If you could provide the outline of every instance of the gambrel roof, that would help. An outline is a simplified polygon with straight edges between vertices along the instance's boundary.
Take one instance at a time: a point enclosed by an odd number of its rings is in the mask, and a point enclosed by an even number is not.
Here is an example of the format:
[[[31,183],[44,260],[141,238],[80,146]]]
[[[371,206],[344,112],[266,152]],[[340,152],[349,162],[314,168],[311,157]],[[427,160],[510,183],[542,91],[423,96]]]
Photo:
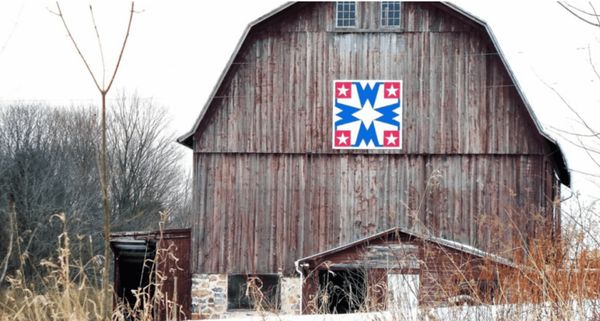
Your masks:
[[[447,2],[443,2],[439,5],[448,11],[456,14],[463,18],[472,25],[477,26],[485,31],[491,40],[494,47],[498,54],[526,108],[529,115],[535,125],[538,132],[543,138],[548,150],[552,151],[549,156],[553,161],[555,165],[555,172],[562,184],[570,187],[571,181],[570,174],[566,160],[557,141],[545,132],[542,125],[536,117],[531,107],[505,57],[489,25],[484,21],[467,12],[455,5]],[[264,22],[270,18],[283,12],[297,2],[289,2],[262,16],[248,25],[229,60],[225,68],[214,87],[207,101],[203,107],[191,130],[186,133],[177,139],[180,144],[192,148],[194,134],[198,129],[211,103],[222,84],[240,50],[254,27]]]

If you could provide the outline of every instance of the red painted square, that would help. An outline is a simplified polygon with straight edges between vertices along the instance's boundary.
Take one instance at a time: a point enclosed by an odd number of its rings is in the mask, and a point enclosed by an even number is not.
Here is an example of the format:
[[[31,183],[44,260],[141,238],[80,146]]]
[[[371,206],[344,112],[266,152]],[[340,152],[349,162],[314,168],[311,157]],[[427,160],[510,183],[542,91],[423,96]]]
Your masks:
[[[337,130],[335,131],[334,140],[334,146],[337,147],[350,147],[351,145],[351,131],[349,130]]]
[[[335,98],[351,98],[351,82],[336,82],[335,85]]]
[[[383,146],[386,147],[400,147],[400,139],[401,139],[400,135],[400,131],[395,131],[385,130],[383,136]]]
[[[387,82],[385,83],[384,84],[384,98],[399,98],[401,94],[400,82]]]

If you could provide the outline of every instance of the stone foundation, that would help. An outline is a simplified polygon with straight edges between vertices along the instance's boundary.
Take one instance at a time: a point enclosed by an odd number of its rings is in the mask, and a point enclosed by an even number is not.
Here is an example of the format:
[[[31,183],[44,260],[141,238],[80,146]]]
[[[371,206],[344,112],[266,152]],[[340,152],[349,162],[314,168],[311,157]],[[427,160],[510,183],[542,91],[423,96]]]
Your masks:
[[[192,319],[221,319],[233,317],[276,315],[301,314],[301,305],[302,283],[301,278],[297,277],[282,277],[280,280],[280,298],[281,309],[277,312],[260,312],[249,310],[248,311],[242,310],[227,311],[227,293],[228,279],[227,274],[193,274],[192,279]]]
[[[192,319],[215,319],[225,317],[227,309],[227,274],[194,274],[192,277]]]
[[[289,314],[301,314],[301,302],[302,286],[302,282],[301,278],[297,277],[282,277],[280,285],[281,303],[281,308],[280,313],[284,315]]]

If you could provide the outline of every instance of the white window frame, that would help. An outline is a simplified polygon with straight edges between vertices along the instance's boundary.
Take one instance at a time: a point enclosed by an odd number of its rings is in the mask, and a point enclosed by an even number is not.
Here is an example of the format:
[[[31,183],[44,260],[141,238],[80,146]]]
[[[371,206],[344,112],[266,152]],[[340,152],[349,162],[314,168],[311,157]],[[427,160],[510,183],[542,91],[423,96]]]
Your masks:
[[[382,28],[399,28],[401,25],[402,1],[382,1],[380,5],[380,24]],[[397,3],[398,5],[398,10],[390,10],[388,9],[386,18],[385,16],[384,18],[384,4],[394,4]],[[395,13],[397,12],[398,14],[398,23],[397,25],[393,24],[389,24],[389,21],[394,19],[394,17],[390,18],[390,13]]]
[[[335,8],[335,22],[336,28],[356,28],[357,26],[357,17],[358,19],[357,10],[357,2],[355,1],[341,1],[337,2],[334,2]],[[354,6],[354,16],[353,21],[354,21],[353,25],[339,25],[340,19],[338,16],[340,12],[339,9],[339,5],[343,3],[344,4],[348,4],[352,3]],[[343,18],[342,16],[341,20],[344,21],[349,21],[352,19],[350,18]],[[346,12],[345,11],[342,10],[342,13]],[[351,12],[352,11],[347,11],[347,12]]]

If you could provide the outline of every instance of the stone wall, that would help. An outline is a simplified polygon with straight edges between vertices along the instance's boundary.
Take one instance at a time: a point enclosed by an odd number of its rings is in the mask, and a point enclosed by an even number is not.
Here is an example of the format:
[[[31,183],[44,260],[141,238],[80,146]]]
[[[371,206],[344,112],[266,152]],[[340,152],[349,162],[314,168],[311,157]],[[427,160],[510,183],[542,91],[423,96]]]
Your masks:
[[[228,279],[227,274],[194,274],[192,277],[192,319],[213,319],[234,317],[264,315],[274,315],[279,314],[284,315],[301,313],[301,296],[302,292],[301,279],[297,277],[282,277],[280,282],[280,292],[281,308],[279,312],[266,312],[260,313],[256,311],[248,310],[227,311],[227,293]]]
[[[227,309],[227,274],[194,274],[192,277],[192,319],[213,319],[225,317]]]
[[[281,300],[281,307],[280,314],[286,315],[289,314],[300,314],[301,312],[302,279],[298,277],[282,277],[280,286]]]

